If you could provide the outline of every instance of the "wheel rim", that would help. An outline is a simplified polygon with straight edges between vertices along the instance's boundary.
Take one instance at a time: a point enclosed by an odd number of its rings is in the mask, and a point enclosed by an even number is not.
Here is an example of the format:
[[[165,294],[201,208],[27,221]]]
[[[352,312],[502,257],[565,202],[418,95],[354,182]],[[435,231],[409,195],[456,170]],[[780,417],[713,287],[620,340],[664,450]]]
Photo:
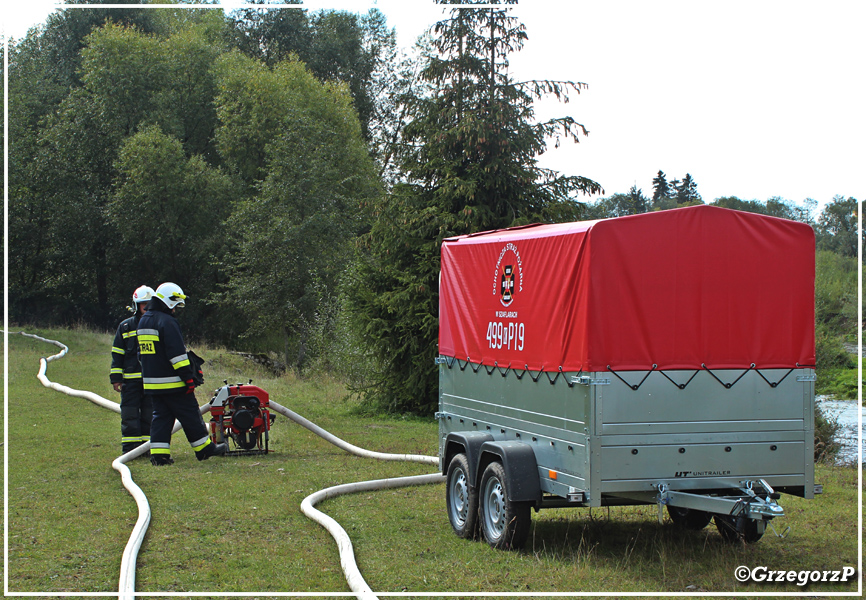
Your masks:
[[[453,519],[458,526],[462,527],[465,523],[468,516],[468,483],[465,473],[461,470],[457,470],[452,480],[449,492],[451,511]]]
[[[493,539],[497,539],[501,537],[505,527],[505,497],[503,488],[499,480],[495,478],[491,478],[488,482],[485,490],[484,499],[485,508],[484,513],[485,529]]]

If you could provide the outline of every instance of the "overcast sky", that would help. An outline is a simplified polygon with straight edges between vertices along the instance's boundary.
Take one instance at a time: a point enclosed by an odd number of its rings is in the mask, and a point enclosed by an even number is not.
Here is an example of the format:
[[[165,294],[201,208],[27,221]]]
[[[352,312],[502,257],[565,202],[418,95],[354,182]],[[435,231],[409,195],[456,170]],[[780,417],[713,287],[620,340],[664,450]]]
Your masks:
[[[572,116],[591,132],[577,145],[569,143],[546,154],[542,163],[568,174],[583,175],[602,183],[606,194],[628,191],[633,184],[651,196],[654,174],[663,169],[669,181],[691,173],[705,202],[724,196],[762,200],[777,196],[798,203],[809,197],[824,205],[836,195],[866,197],[866,128],[863,26],[866,21],[865,0],[700,0],[522,0],[512,12],[526,24],[528,39],[523,51],[512,56],[513,77],[583,81],[590,87],[566,105],[548,101],[538,108],[539,117]],[[310,9],[337,8],[365,12],[374,5],[386,15],[402,46],[410,46],[418,34],[444,14],[431,0],[323,0],[304,2]],[[4,27],[8,36],[22,37],[30,26],[43,22],[56,3],[48,0],[4,0]]]

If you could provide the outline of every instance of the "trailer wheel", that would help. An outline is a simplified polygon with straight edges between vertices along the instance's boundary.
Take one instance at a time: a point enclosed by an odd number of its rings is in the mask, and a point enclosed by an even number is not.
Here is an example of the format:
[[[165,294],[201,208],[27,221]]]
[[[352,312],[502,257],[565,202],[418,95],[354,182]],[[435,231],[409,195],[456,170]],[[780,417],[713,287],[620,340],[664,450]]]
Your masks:
[[[510,501],[508,494],[508,484],[502,464],[496,461],[489,464],[482,475],[480,489],[480,525],[485,538],[490,546],[497,549],[518,549],[524,544],[528,536],[531,524],[530,503]]]
[[[673,523],[678,527],[689,530],[697,531],[702,529],[708,525],[712,519],[712,515],[705,511],[696,510],[668,505],[667,507],[669,515]]]
[[[457,536],[461,538],[472,539],[476,538],[478,527],[478,493],[470,483],[468,459],[465,454],[459,453],[453,457],[449,464],[446,479],[446,507],[450,523]]]
[[[731,543],[741,540],[747,543],[754,543],[760,540],[763,534],[763,527],[759,528],[758,521],[754,519],[750,519],[743,517],[733,517],[726,515],[717,515],[713,515],[715,524],[719,532],[725,541]]]

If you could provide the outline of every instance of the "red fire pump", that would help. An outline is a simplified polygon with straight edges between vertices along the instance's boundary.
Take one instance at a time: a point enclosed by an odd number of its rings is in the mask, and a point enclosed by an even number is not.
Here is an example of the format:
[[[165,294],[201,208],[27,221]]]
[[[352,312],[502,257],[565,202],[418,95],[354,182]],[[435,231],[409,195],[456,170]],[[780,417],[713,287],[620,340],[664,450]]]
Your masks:
[[[267,454],[270,427],[276,417],[269,410],[269,394],[253,384],[251,379],[249,384],[227,384],[216,390],[210,402],[211,419],[208,425],[211,440],[215,443],[222,443],[232,439],[227,455],[238,455]]]

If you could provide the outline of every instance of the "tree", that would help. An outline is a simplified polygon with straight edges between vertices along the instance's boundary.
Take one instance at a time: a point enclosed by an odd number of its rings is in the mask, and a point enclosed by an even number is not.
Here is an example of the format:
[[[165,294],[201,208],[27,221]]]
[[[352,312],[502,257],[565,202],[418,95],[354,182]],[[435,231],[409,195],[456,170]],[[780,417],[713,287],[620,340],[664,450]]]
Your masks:
[[[80,87],[81,51],[86,45],[86,39],[89,34],[109,22],[147,33],[155,31],[153,16],[156,11],[130,8],[97,8],[101,4],[146,4],[141,0],[92,0],[93,8],[57,11],[48,16],[44,25],[30,31],[27,37],[39,45],[43,68],[44,85],[48,90],[60,91],[61,97],[67,93],[69,89]]]
[[[46,322],[53,319],[97,318],[104,313],[108,302],[107,274],[104,262],[104,232],[98,231],[99,209],[89,205],[105,197],[93,189],[105,180],[105,141],[97,136],[99,123],[93,123],[93,106],[82,97],[82,50],[90,33],[108,20],[134,25],[144,31],[151,28],[150,15],[153,11],[95,8],[55,12],[49,16],[44,26],[30,30],[25,38],[10,44],[9,101],[10,114],[9,161],[10,301],[13,312],[19,319],[38,318]],[[83,289],[91,289],[89,310],[67,302],[74,292]],[[95,142],[91,152],[72,142],[67,135],[80,135],[81,141]],[[75,193],[89,190],[89,200],[84,205],[75,199]]]
[[[802,222],[815,226],[812,214],[816,205],[814,200],[806,199],[803,206],[797,205],[779,197],[773,197],[764,202],[753,200],[742,200],[736,197],[721,197],[713,201],[711,205],[729,209],[755,213]]]
[[[285,60],[273,69],[235,53],[220,60],[218,110],[221,122],[217,133],[220,151],[247,176],[252,194],[236,203],[227,224],[236,247],[228,261],[229,279],[211,300],[234,305],[249,321],[244,336],[272,337],[278,332],[286,355],[286,363],[301,369],[305,363],[307,346],[314,329],[331,325],[321,321],[320,307],[335,296],[349,258],[349,242],[360,230],[359,205],[376,194],[375,171],[366,149],[359,122],[346,86],[319,83],[298,60]]]
[[[10,183],[11,303],[15,316],[65,322],[79,320],[101,326],[114,325],[134,286],[173,279],[200,300],[212,292],[212,305],[194,301],[186,311],[198,334],[225,341],[252,330],[254,315],[216,291],[261,290],[258,239],[272,244],[273,256],[294,256],[293,273],[280,290],[300,310],[279,323],[303,343],[305,323],[323,323],[312,298],[333,298],[347,255],[346,244],[362,227],[357,208],[377,190],[352,94],[370,93],[370,68],[388,69],[380,59],[395,39],[376,10],[365,17],[329,12],[312,16],[301,10],[268,11],[271,16],[304,17],[291,23],[270,22],[283,36],[263,37],[266,63],[225,53],[232,38],[221,10],[126,11],[102,8],[62,12],[12,48],[14,139],[9,158],[16,171]],[[315,79],[282,43],[294,25],[311,43],[295,40],[328,83]],[[248,230],[259,224],[291,224],[286,240]],[[227,317],[223,326],[213,315]]]
[[[411,56],[404,51],[398,50],[394,30],[385,28],[384,17],[377,11],[370,11],[366,27],[365,46],[369,47],[368,53],[379,58],[370,77],[368,95],[375,99],[368,125],[368,135],[371,154],[378,166],[380,178],[392,185],[403,176],[396,167],[396,157],[405,124],[409,121],[410,99],[430,95],[432,91],[427,83],[420,78],[421,58],[430,52],[430,36],[422,36],[415,46],[416,56]]]
[[[115,309],[128,303],[128,292],[142,281],[127,289],[134,262],[116,246],[121,238],[107,217],[119,173],[116,160],[124,142],[155,123],[183,142],[187,159],[194,154],[213,157],[211,139],[216,116],[212,107],[213,88],[210,64],[219,51],[222,21],[217,13],[184,15],[184,26],[175,28],[168,37],[145,33],[138,29],[111,23],[98,27],[83,17],[50,19],[42,33],[33,30],[17,53],[14,105],[20,128],[10,155],[22,167],[14,172],[15,199],[10,205],[10,229],[13,233],[14,284],[10,286],[14,307],[24,315],[42,313],[59,320],[81,319],[101,325],[113,324],[117,316]],[[83,40],[66,40],[77,54],[59,59],[62,32],[88,30]],[[44,57],[54,57],[60,65],[77,64],[75,78],[62,69],[53,72]],[[140,19],[155,31],[171,22],[165,12],[157,19]],[[89,302],[70,303],[67,299],[81,293],[88,289]],[[48,86],[37,93],[31,89],[33,82],[42,82],[44,77]],[[139,11],[125,11],[131,18]]]
[[[304,61],[313,73],[322,81],[339,81],[346,84],[351,95],[362,129],[362,134],[366,140],[369,136],[368,124],[373,112],[374,99],[369,94],[369,82],[379,57],[372,53],[379,50],[378,45],[365,45],[367,23],[378,23],[384,27],[384,19],[365,19],[348,12],[328,10],[315,13],[311,19],[312,43],[305,53]],[[374,9],[371,13],[382,14]]]
[[[134,286],[137,278],[152,282],[170,281],[183,283],[184,290],[193,297],[202,298],[209,292],[217,276],[212,273],[212,259],[221,255],[226,239],[213,233],[221,231],[237,188],[225,173],[209,165],[199,156],[187,158],[180,140],[163,132],[159,126],[153,125],[125,140],[118,154],[116,166],[118,173],[115,183],[116,190],[106,208],[109,223],[118,241],[118,255],[126,257],[136,257],[132,278],[125,278],[123,289]]]
[[[79,289],[89,289],[91,302],[69,306],[79,314],[63,315],[69,318],[81,318],[104,325],[109,323],[109,246],[112,236],[103,216],[115,175],[114,159],[124,138],[134,133],[138,124],[150,111],[149,96],[160,88],[163,80],[160,62],[149,57],[159,49],[154,39],[123,27],[110,24],[91,32],[81,53],[80,87],[73,87],[55,112],[48,114],[38,140],[40,150],[37,159],[44,169],[41,174],[46,182],[42,194],[52,205],[52,244],[56,258],[57,279],[53,283],[54,291],[61,297],[70,297]]]
[[[232,28],[230,34],[232,45],[248,56],[261,60],[271,67],[288,58],[293,53],[297,55],[301,49],[310,48],[312,34],[306,9],[290,7],[283,9],[259,8],[254,5],[234,12],[231,17]],[[287,0],[286,5],[301,5],[300,0]]]
[[[164,63],[165,84],[159,91],[151,96],[153,121],[159,123],[164,131],[181,141],[187,158],[197,155],[214,167],[220,163],[215,144],[214,133],[217,123],[214,99],[217,93],[215,75],[212,67],[224,49],[223,37],[225,29],[224,19],[218,11],[204,10],[192,15],[196,11],[180,10],[176,11],[157,11],[160,17],[167,20],[174,14],[181,13],[180,24],[158,23],[170,33],[161,43],[160,58]]]
[[[697,185],[691,175],[687,173],[683,180],[675,184],[676,200],[678,206],[686,206],[703,203],[700,195],[697,191]]]
[[[9,121],[9,189],[8,222],[10,249],[8,267],[11,312],[21,321],[41,317],[50,303],[51,292],[48,283],[54,279],[53,266],[56,257],[50,243],[54,209],[50,203],[43,169],[49,165],[40,159],[39,139],[41,123],[56,106],[66,91],[47,76],[50,66],[46,63],[40,36],[33,29],[29,35],[17,43],[9,45],[9,94],[8,99]]]
[[[321,82],[340,81],[348,86],[361,122],[364,137],[369,139],[369,123],[373,116],[377,99],[370,92],[371,77],[387,47],[375,42],[394,34],[385,27],[383,14],[373,8],[365,17],[344,11],[327,10],[310,13],[300,8],[264,9],[251,7],[233,12],[233,43],[248,56],[262,60],[271,67],[293,56],[301,60]],[[301,4],[297,0],[293,0],[287,4]]]
[[[437,403],[435,365],[437,336],[439,249],[445,237],[535,221],[575,220],[581,212],[577,194],[600,192],[601,186],[586,177],[562,175],[539,166],[536,158],[546,150],[546,140],[578,139],[587,130],[570,116],[535,124],[533,101],[549,93],[566,100],[570,92],[579,93],[586,84],[551,81],[514,82],[508,74],[508,54],[520,49],[526,37],[525,28],[503,9],[452,9],[450,17],[434,25],[436,55],[430,57],[420,77],[436,89],[432,96],[415,98],[408,108],[413,120],[405,126],[398,161],[407,181],[397,184],[385,200],[372,206],[373,228],[362,240],[362,254],[348,290],[363,337],[381,366],[375,386],[365,389],[369,401],[393,411],[431,412]]]
[[[633,185],[628,194],[614,194],[608,197],[601,199],[588,207],[582,218],[589,220],[592,219],[601,219],[631,215],[644,213],[650,210],[650,201],[645,197],[640,189]]]
[[[671,191],[665,175],[660,169],[653,181],[653,191],[652,200],[653,206],[659,207],[664,200],[671,196]]]
[[[767,214],[766,205],[756,200],[742,200],[739,198],[734,196],[718,198],[711,203],[711,205],[729,209],[762,214]]]
[[[628,196],[629,206],[627,214],[640,214],[648,211],[648,199],[643,195],[642,190],[638,189],[634,184],[629,192]]]
[[[816,230],[818,248],[830,250],[846,257],[857,257],[857,213],[860,208],[858,201],[852,197],[846,198],[837,195],[824,208],[819,217]]]

